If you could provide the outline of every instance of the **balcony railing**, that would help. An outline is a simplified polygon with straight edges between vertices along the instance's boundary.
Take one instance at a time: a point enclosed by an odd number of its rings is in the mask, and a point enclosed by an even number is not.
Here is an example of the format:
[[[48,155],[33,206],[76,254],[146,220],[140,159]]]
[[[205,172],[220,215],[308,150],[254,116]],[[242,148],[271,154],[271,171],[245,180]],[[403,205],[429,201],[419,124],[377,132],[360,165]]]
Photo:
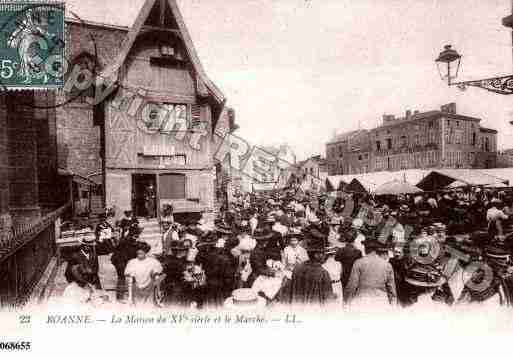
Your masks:
[[[32,223],[23,224],[14,228],[9,233],[0,233],[0,307],[23,305],[29,298],[35,286],[42,276],[55,252],[56,247],[55,242],[55,221],[59,217],[71,206],[67,204],[52,212],[47,214],[40,219]]]

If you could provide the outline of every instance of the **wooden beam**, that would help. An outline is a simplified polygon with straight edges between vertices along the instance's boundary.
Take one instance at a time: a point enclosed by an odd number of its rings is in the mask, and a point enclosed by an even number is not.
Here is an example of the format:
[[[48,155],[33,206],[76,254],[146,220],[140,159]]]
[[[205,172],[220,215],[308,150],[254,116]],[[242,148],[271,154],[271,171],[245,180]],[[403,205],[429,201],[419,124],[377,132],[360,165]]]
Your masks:
[[[160,15],[159,22],[161,27],[164,27],[165,21],[165,14],[166,4],[166,0],[160,0],[160,6],[159,11],[160,9]]]
[[[173,29],[162,27],[152,26],[148,25],[144,25],[141,30],[141,32],[148,32],[152,31],[159,32],[164,32],[171,33],[181,38],[181,34],[179,30],[177,29]]]

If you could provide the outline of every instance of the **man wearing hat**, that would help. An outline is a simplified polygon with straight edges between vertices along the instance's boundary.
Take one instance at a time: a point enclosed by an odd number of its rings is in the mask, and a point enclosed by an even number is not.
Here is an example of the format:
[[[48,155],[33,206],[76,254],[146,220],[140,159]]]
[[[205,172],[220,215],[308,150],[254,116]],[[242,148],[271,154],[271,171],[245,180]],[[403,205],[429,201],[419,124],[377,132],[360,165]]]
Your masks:
[[[152,184],[151,184],[146,187],[144,194],[145,206],[146,212],[146,216],[148,219],[156,216],[156,195],[154,187]]]
[[[355,230],[357,234],[354,244],[355,248],[359,250],[363,253],[364,252],[364,248],[363,243],[365,241],[365,237],[363,233],[362,234],[362,229],[364,224],[363,220],[360,218],[355,218],[352,223],[352,224],[351,228]]]
[[[357,304],[365,304],[373,306],[376,305],[395,304],[397,299],[396,289],[393,269],[389,261],[384,257],[388,255],[388,249],[385,243],[373,238],[364,241],[366,255],[354,262],[346,289],[345,297],[348,303]]]
[[[247,288],[251,286],[252,282],[250,284],[250,276],[253,270],[251,261],[250,259],[251,253],[255,248],[257,244],[256,240],[252,237],[247,233],[247,232],[243,231],[237,235],[238,244],[233,248],[231,249],[231,253],[234,258],[235,265],[236,269],[235,274],[236,288]]]
[[[252,270],[252,271],[248,279],[248,285],[252,286],[254,281],[261,275],[270,275],[271,272],[266,263],[268,259],[281,260],[280,249],[280,245],[274,233],[268,230],[263,230],[261,231],[257,231],[253,237],[256,242],[256,246],[251,252],[249,258]]]
[[[162,228],[164,232],[162,236],[162,244],[163,254],[165,255],[169,255],[171,251],[169,247],[170,247],[170,243],[173,241],[179,240],[179,233],[178,226],[180,226],[176,223],[166,222],[162,222]]]
[[[336,252],[335,259],[342,264],[342,286],[345,288],[349,279],[354,262],[362,257],[363,253],[358,249],[354,246],[354,242],[358,234],[356,230],[352,229],[344,233],[344,239],[345,245]]]
[[[196,258],[196,263],[200,265],[204,270],[206,277],[206,286],[204,290],[205,295],[204,304],[208,306],[221,306],[224,302],[225,298],[227,298],[235,287],[234,279],[235,277],[235,267],[225,247],[226,243],[226,239],[221,236],[219,237],[214,234],[210,234],[198,245],[199,252]]]
[[[328,239],[329,243],[333,245],[338,247],[342,247],[343,246],[340,240],[341,237],[340,232],[340,227],[343,222],[343,219],[336,217],[332,217],[329,222],[329,230]]]
[[[491,235],[496,236],[500,236],[504,235],[503,230],[502,222],[508,219],[508,217],[502,210],[504,206],[502,201],[498,199],[494,198],[491,202],[490,207],[486,213],[486,217],[488,224],[488,230]]]
[[[120,240],[123,240],[128,234],[129,228],[132,226],[137,225],[139,224],[138,220],[133,213],[132,209],[128,209],[123,212],[123,217],[117,222],[117,226],[119,227],[121,231],[120,236]]]
[[[111,262],[116,269],[117,277],[117,282],[116,299],[121,300],[126,290],[125,269],[129,261],[137,256],[137,240],[142,230],[135,222],[129,228],[127,233],[124,238],[115,249],[111,257]]]
[[[171,253],[163,259],[164,272],[166,275],[163,285],[164,290],[170,303],[174,305],[180,305],[184,306],[189,304],[191,298],[188,297],[187,288],[184,278],[184,274],[188,265],[188,254],[193,244],[188,240],[172,240],[169,246]]]
[[[325,260],[325,253],[327,241],[327,233],[320,232],[316,229],[312,229],[308,234],[308,246],[307,248],[309,260],[296,266],[293,272],[290,284],[290,301],[294,304],[311,304],[324,305],[332,302],[335,298],[333,291],[332,283],[329,272],[322,267]]]
[[[101,221],[96,225],[95,232],[96,243],[97,243],[99,247],[108,247],[111,243],[113,235],[114,229],[111,225],[107,220],[107,215],[103,213],[99,215]]]
[[[94,238],[87,237],[82,240],[82,244],[77,252],[73,253],[68,261],[67,266],[65,272],[65,277],[70,284],[73,280],[73,276],[71,272],[72,267],[79,264],[90,267],[92,272],[91,275],[91,283],[98,289],[102,289],[100,279],[98,275],[99,269],[99,263],[95,248],[96,242]]]

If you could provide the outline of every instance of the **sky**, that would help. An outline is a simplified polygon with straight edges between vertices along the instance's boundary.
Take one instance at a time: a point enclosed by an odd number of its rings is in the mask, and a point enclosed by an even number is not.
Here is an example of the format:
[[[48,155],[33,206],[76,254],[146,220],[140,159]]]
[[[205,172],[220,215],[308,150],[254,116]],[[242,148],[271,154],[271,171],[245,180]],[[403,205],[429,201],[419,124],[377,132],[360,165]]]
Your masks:
[[[177,0],[179,6],[207,74],[221,89],[236,112],[236,120],[240,128],[236,133],[255,145],[272,145],[285,142],[293,148],[299,160],[317,154],[325,155],[325,145],[336,133],[378,126],[384,113],[403,117],[406,110],[430,111],[450,102],[456,102],[460,114],[482,118],[481,125],[499,130],[498,143],[500,149],[513,147],[513,96],[498,95],[474,87],[463,92],[441,81],[434,61],[445,44],[451,44],[463,56],[459,80],[480,79],[513,73],[512,31],[502,26],[501,19],[512,12],[512,0],[222,0]],[[83,19],[130,26],[145,0],[68,0],[67,5]]]

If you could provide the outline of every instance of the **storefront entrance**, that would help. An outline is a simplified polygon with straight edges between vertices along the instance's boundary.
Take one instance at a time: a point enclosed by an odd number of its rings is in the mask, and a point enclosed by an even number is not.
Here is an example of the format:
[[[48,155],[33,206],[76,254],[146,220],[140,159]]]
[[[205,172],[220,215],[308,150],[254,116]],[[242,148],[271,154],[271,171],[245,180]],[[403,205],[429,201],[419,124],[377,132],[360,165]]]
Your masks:
[[[153,174],[134,174],[132,177],[132,207],[137,217],[153,218],[157,217],[157,203],[158,205],[156,182],[156,176]]]

